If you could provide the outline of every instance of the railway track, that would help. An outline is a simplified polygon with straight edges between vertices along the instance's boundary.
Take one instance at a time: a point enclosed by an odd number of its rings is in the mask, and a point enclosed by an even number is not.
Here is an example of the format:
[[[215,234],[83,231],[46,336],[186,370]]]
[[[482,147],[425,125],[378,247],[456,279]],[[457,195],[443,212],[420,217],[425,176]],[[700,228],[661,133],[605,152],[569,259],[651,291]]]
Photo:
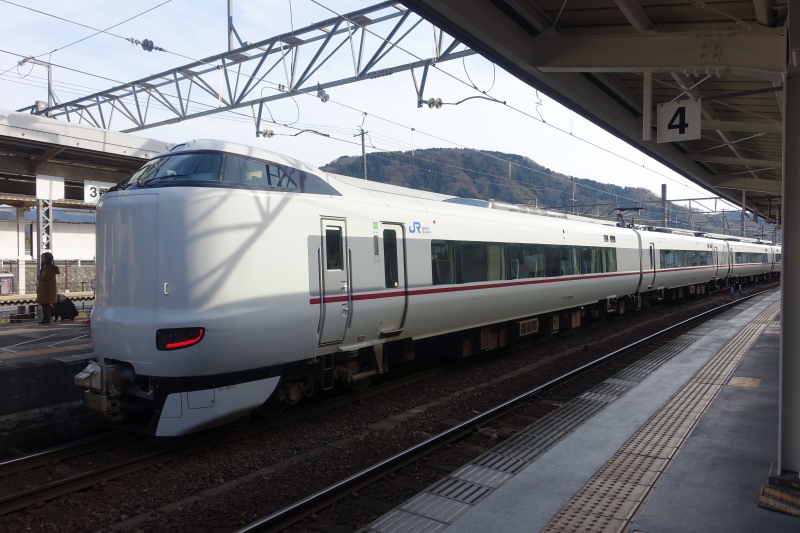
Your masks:
[[[0,462],[0,478],[16,473],[74,457],[80,455],[95,452],[108,446],[112,446],[118,443],[130,441],[130,435],[120,431],[97,435],[62,445],[50,448],[20,457],[6,460]]]
[[[474,433],[476,429],[500,418],[527,404],[533,399],[558,388],[586,373],[610,362],[674,331],[719,313],[767,291],[762,291],[721,305],[714,309],[703,312],[602,356],[502,403],[467,420],[461,422],[403,451],[383,460],[313,494],[239,529],[236,533],[275,532],[287,528],[366,487],[410,464],[420,460],[445,446]]]
[[[141,454],[27,489],[16,491],[0,497],[0,516],[25,508],[33,504],[46,501],[88,488],[98,483],[105,482],[158,465],[215,448],[244,437],[268,431],[276,426],[287,424],[356,402],[364,400],[410,384],[449,372],[466,363],[458,361],[375,386],[363,392],[341,395],[272,419],[264,420],[233,429],[226,427],[213,430],[201,436],[169,439],[172,443],[161,449]],[[0,483],[8,476],[54,464],[83,455],[91,454],[120,445],[129,445],[131,441],[158,440],[119,431],[111,434],[100,435],[9,460],[0,463]]]
[[[106,455],[114,456],[113,447],[122,445],[124,460],[112,461],[104,466],[77,473],[8,494],[8,490],[0,491],[0,516],[46,501],[140,471],[193,455],[205,453],[214,448],[243,439],[249,436],[268,432],[277,426],[288,425],[301,420],[320,416],[324,413],[398,389],[451,372],[461,367],[470,365],[482,358],[478,357],[448,364],[386,383],[377,385],[361,393],[335,397],[311,406],[295,410],[275,419],[262,421],[235,428],[229,427],[194,438],[172,439],[160,449],[138,454],[132,457],[124,449],[125,444],[129,443],[131,436],[117,434],[41,452],[17,459],[0,463],[0,490],[13,485],[4,481],[13,474],[58,463],[83,454],[96,454],[99,449]],[[471,427],[482,420],[476,417],[464,423],[447,433],[453,439],[464,433],[469,433]],[[641,325],[638,321],[632,325],[619,321],[614,329],[631,331]],[[526,343],[507,347],[507,351],[522,351],[533,348],[535,343]],[[396,470],[398,458],[379,468],[376,472]],[[422,454],[432,445],[426,441],[419,445]],[[341,488],[346,493],[352,492],[353,488]],[[487,358],[495,357],[499,354],[487,354]],[[554,386],[554,381],[546,385]]]

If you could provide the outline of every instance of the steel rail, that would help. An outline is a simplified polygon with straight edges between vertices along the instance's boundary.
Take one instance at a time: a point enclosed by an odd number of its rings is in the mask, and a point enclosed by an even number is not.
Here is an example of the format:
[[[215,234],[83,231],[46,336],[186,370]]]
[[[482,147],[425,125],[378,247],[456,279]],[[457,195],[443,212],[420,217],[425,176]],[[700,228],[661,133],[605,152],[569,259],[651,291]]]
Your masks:
[[[274,532],[290,526],[308,516],[342,499],[351,493],[369,485],[404,466],[433,451],[470,433],[474,427],[491,421],[527,402],[532,398],[567,382],[581,374],[672,331],[711,314],[720,312],[769,291],[765,290],[719,306],[715,308],[698,314],[611,352],[532,389],[491,409],[477,415],[353,475],[240,529],[235,533]]]
[[[120,431],[109,432],[53,447],[19,457],[0,461],[0,478],[11,474],[45,465],[49,463],[89,453],[103,447],[117,444],[123,442],[129,442],[131,438],[130,434]]]
[[[45,485],[17,492],[0,498],[0,516],[19,510],[39,501],[47,501],[74,492],[88,488],[101,481],[107,481],[142,470],[154,465],[167,462],[193,454],[200,450],[221,445],[238,437],[239,433],[233,433],[208,435],[188,443],[180,444],[161,450],[150,452],[110,465],[51,482]]]
[[[22,509],[36,502],[49,500],[90,487],[99,482],[112,480],[147,468],[155,464],[164,463],[193,454],[200,450],[219,446],[243,437],[267,431],[277,426],[298,421],[312,415],[339,407],[444,373],[463,362],[459,361],[395,380],[360,393],[349,394],[291,412],[278,418],[271,419],[232,430],[228,427],[223,427],[196,440],[176,445],[167,449],[144,454],[104,467],[98,468],[36,487],[0,497],[0,516]],[[102,447],[131,439],[128,432],[120,432],[111,437],[106,435],[89,438],[79,442],[60,446],[0,463],[0,477],[25,470],[35,468],[56,461],[90,452]]]
[[[464,364],[465,360],[454,362],[385,383],[360,393],[344,395],[270,419],[233,430],[224,427],[186,443],[131,458],[125,461],[52,482],[46,485],[22,491],[0,498],[0,516],[21,509],[39,501],[45,501],[90,487],[99,482],[115,479],[157,464],[171,461],[210,447],[216,447],[243,437],[267,431],[275,427],[300,420],[314,414],[339,407],[444,373]],[[457,439],[470,431],[474,425],[488,421],[503,414],[502,409],[508,410],[528,398],[564,382],[580,373],[640,344],[710,313],[714,313],[766,292],[762,291],[702,313],[634,343],[546,383],[524,394],[442,433],[308,498],[308,500],[337,487],[347,487],[345,494],[371,483],[352,479],[369,472],[377,479],[415,459],[410,457],[402,463],[401,455],[415,451],[419,455],[423,455],[442,445]],[[0,463],[0,475],[6,475],[91,451],[115,443],[116,434],[93,437],[74,444],[64,445]],[[337,501],[341,496],[324,504],[302,501],[276,513],[281,515],[301,504],[303,509],[312,504],[315,511]],[[125,440],[130,436],[126,433],[119,435],[118,439]],[[302,519],[305,514],[301,514],[289,523]]]

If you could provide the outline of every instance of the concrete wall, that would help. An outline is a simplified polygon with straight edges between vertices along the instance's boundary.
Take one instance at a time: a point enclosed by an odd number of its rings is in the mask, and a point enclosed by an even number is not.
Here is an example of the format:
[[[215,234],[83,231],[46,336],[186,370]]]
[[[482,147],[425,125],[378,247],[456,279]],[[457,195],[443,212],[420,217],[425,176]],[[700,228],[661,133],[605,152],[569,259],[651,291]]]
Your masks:
[[[52,234],[52,252],[57,260],[95,260],[95,224],[60,223],[56,221],[53,225]],[[36,234],[36,224],[29,221],[22,223],[16,221],[2,220],[0,224],[0,260],[36,259],[26,252],[25,237],[26,226],[33,229],[35,248]]]
[[[95,249],[95,225],[55,222],[52,229],[52,252],[61,272],[57,278],[58,292],[73,292],[93,289]],[[36,292],[36,224],[29,221],[0,220],[0,278],[8,271],[14,276],[12,294],[32,294]],[[33,236],[33,256],[30,249],[26,250],[26,231]],[[0,290],[5,291],[0,284]]]

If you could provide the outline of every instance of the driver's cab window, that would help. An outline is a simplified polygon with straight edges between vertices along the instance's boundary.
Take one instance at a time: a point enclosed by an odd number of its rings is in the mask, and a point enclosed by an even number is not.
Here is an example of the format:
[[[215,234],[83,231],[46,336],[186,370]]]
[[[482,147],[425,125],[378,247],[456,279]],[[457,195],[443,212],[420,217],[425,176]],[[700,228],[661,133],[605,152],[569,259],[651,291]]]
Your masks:
[[[242,160],[240,173],[241,177],[241,183],[256,186],[265,186],[269,185],[268,177],[265,172],[266,170],[266,164],[250,160]]]
[[[297,186],[288,176],[283,168],[278,165],[261,161],[231,156],[227,156],[223,181],[230,183],[235,183],[258,188],[279,188],[289,190],[296,190]]]

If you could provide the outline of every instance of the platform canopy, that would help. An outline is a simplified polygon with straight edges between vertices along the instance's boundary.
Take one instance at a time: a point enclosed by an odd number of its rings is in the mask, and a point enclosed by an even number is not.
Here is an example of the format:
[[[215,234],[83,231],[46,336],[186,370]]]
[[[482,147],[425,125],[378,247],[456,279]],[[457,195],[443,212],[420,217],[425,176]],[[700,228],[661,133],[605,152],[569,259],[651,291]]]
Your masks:
[[[52,176],[64,179],[64,199],[52,202],[55,207],[94,208],[93,204],[84,202],[84,181],[92,181],[106,183],[116,183],[140,167],[142,163],[165,149],[168,143],[127,134],[104,130],[39,116],[0,109],[0,204],[22,207],[33,206],[36,200],[36,176]]]
[[[786,69],[788,40],[785,25],[788,9],[785,0],[469,0],[402,0],[405,5],[532,86],[698,184],[741,206],[744,197],[747,209],[772,222],[780,216],[781,204],[783,95],[781,82]],[[657,130],[659,104],[668,103],[665,121]],[[674,134],[673,142],[657,142],[661,134]],[[696,136],[690,131],[700,121]]]

